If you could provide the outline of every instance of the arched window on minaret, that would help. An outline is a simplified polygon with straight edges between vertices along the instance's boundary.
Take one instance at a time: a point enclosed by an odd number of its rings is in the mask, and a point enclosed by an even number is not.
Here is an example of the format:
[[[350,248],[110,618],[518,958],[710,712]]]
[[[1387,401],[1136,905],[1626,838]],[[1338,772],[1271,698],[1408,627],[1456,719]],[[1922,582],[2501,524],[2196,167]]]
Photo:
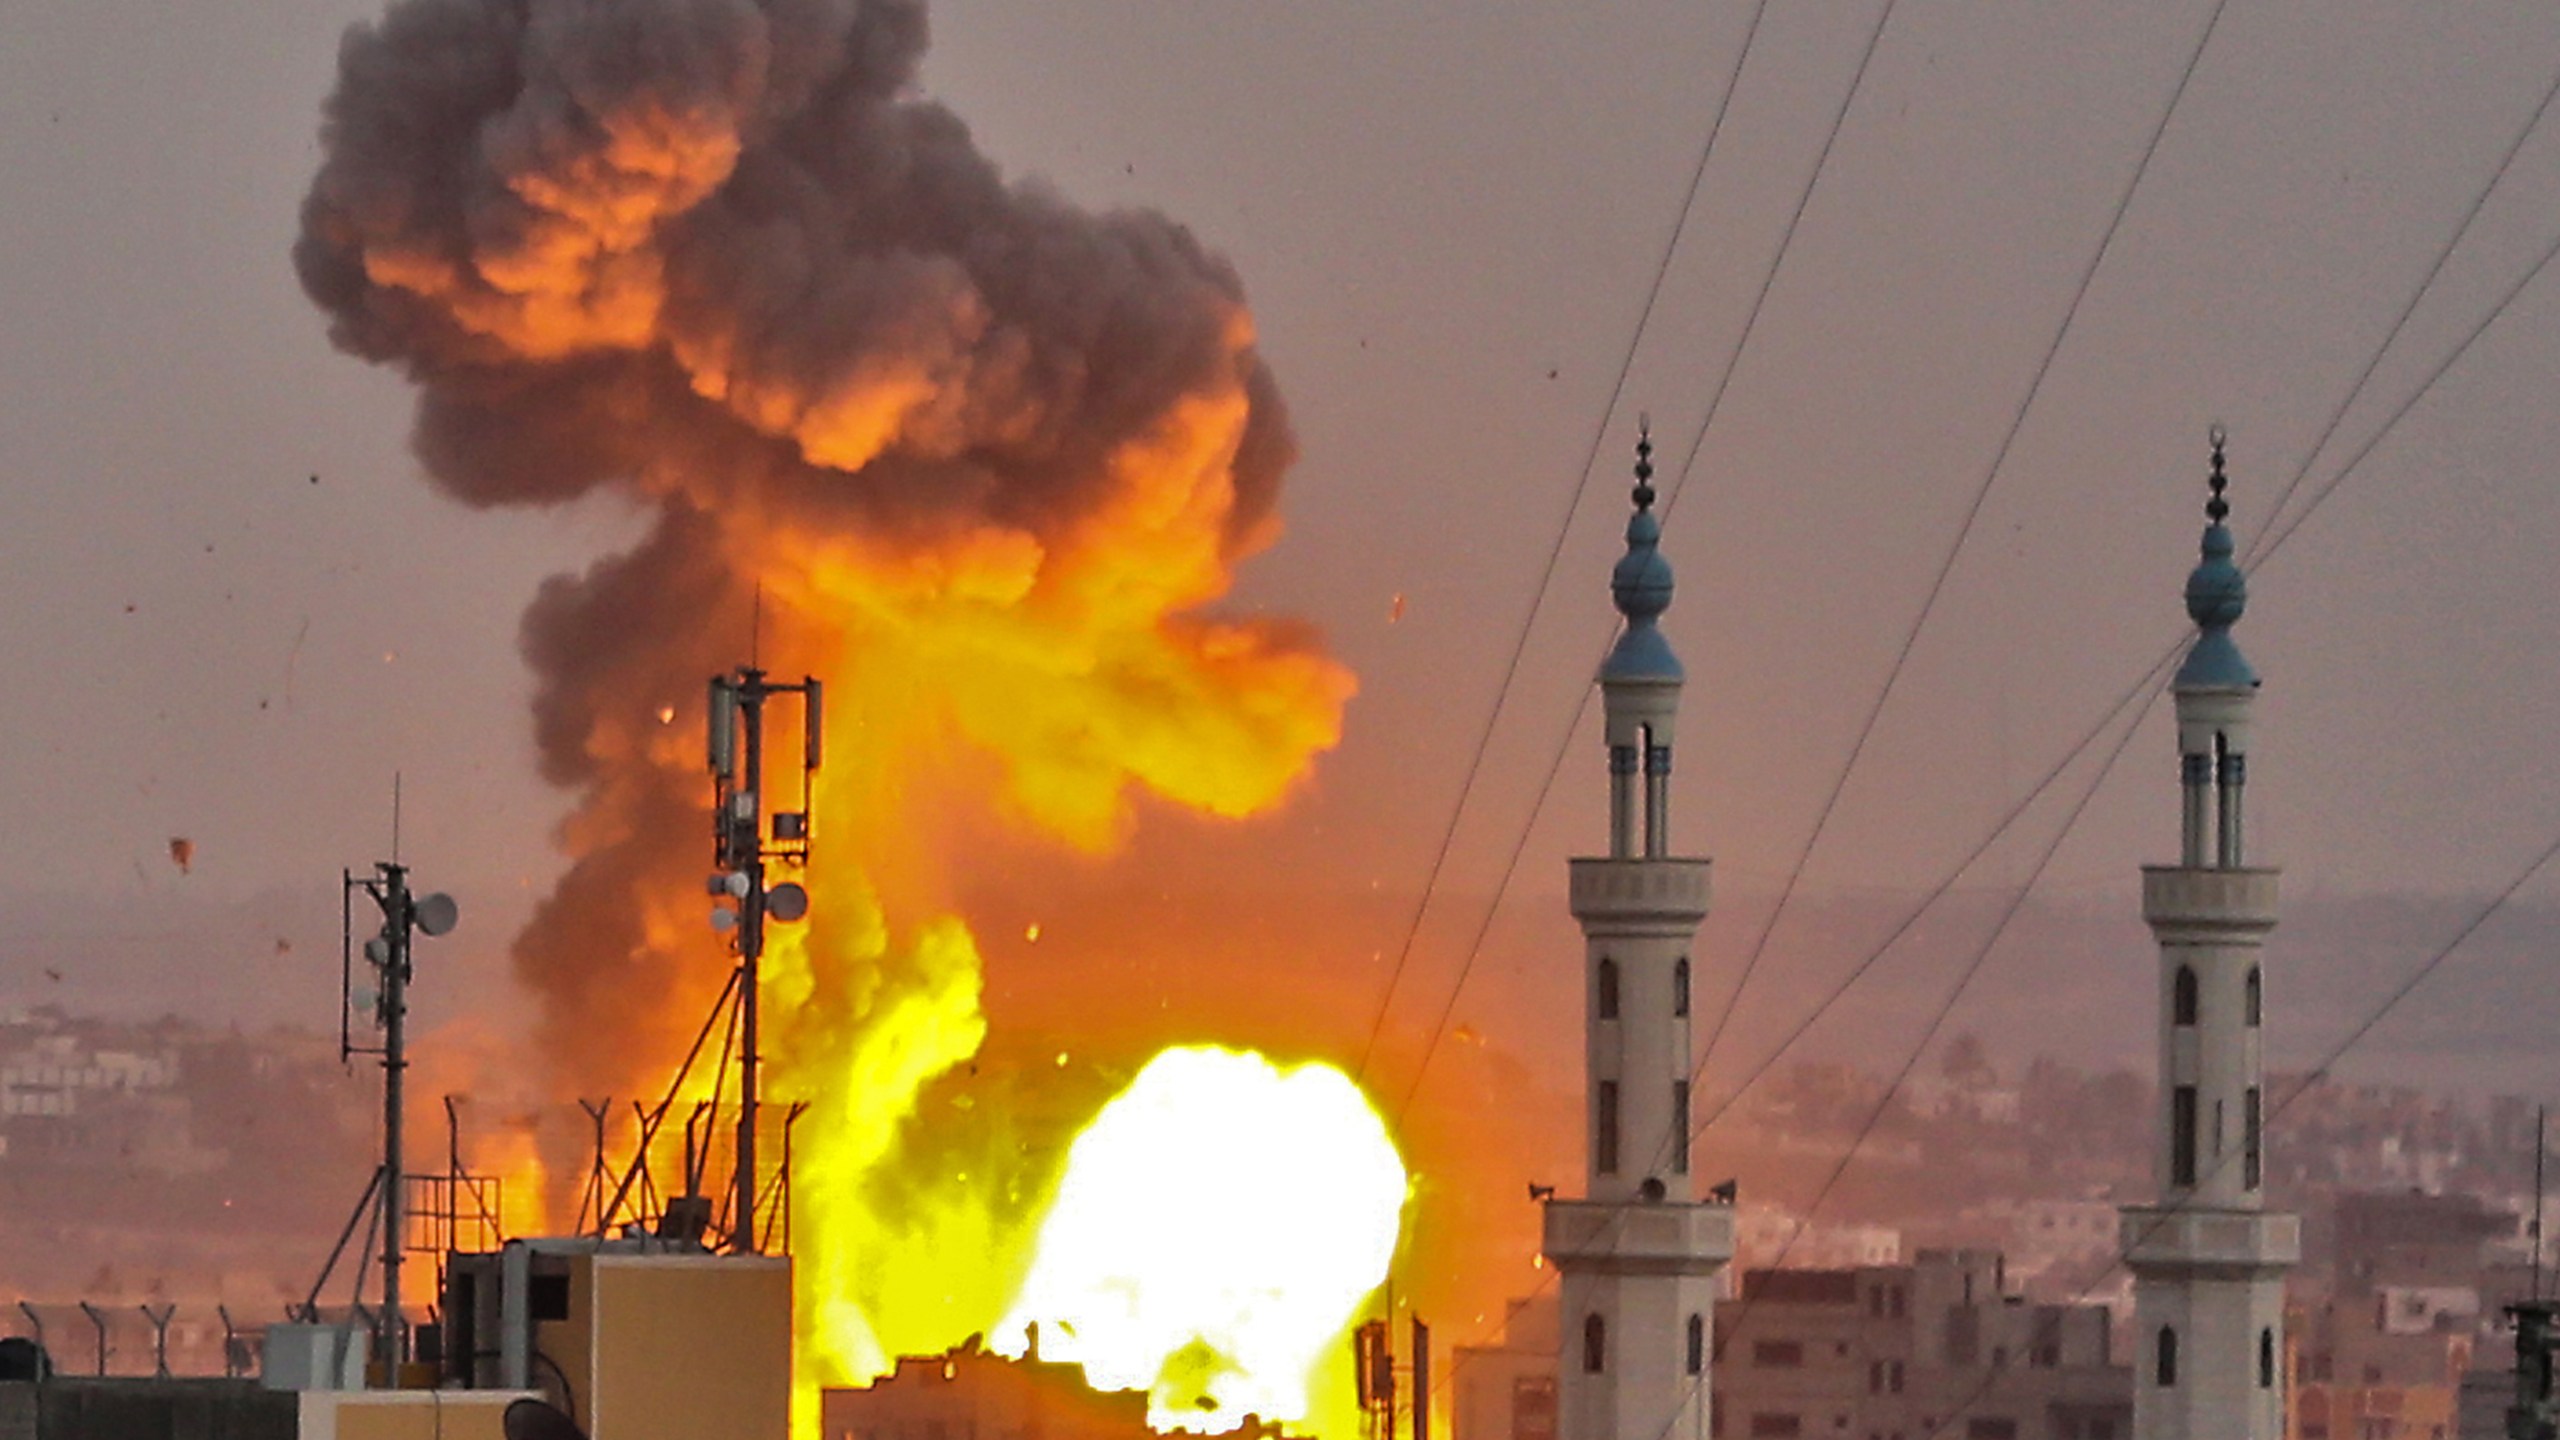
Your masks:
[[[2178,1345],[2175,1329],[2164,1325],[2157,1333],[2155,1349],[2155,1383],[2161,1387],[2174,1387],[2177,1381]]]
[[[2200,1003],[2198,977],[2192,967],[2182,964],[2176,972],[2173,983],[2173,1023],[2182,1026],[2193,1026],[2199,1022]]]
[[[1598,1374],[1605,1370],[1606,1352],[1606,1326],[1604,1318],[1597,1312],[1586,1316],[1583,1328],[1583,1368],[1586,1373]]]
[[[1619,970],[1613,959],[1604,957],[1598,962],[1596,979],[1595,1016],[1601,1020],[1614,1020],[1620,1017],[1620,981]]]
[[[2173,1185],[2183,1188],[2195,1186],[2197,1180],[2198,1132],[2198,1089],[2192,1085],[2180,1085],[2173,1088],[2171,1098],[2171,1179]]]
[[[1594,1124],[1595,1168],[1600,1174],[1616,1174],[1619,1162],[1619,1093],[1617,1081],[1603,1080],[1597,1083]]]
[[[2246,1025],[2253,1028],[2262,1025],[2262,981],[2260,968],[2253,965],[2247,973],[2245,983],[2244,1016]]]
[[[2262,1182],[2263,1161],[2262,1152],[2262,1087],[2252,1085],[2246,1089],[2244,1096],[2244,1133],[2243,1140],[2244,1162],[2244,1188],[2257,1191]]]
[[[1674,1016],[1687,1017],[1691,1012],[1691,968],[1689,959],[1683,955],[1676,963],[1673,974]]]
[[[2275,1382],[2276,1357],[2275,1350],[2275,1339],[2272,1328],[2261,1328],[2258,1343],[2258,1386],[2263,1389],[2273,1389]]]
[[[1686,1373],[1693,1376],[1704,1374],[1706,1356],[1705,1327],[1702,1315],[1693,1312],[1686,1319]]]
[[[1691,1084],[1687,1079],[1673,1081],[1672,1107],[1671,1158],[1674,1173],[1684,1175],[1689,1172],[1690,1156],[1690,1120]]]

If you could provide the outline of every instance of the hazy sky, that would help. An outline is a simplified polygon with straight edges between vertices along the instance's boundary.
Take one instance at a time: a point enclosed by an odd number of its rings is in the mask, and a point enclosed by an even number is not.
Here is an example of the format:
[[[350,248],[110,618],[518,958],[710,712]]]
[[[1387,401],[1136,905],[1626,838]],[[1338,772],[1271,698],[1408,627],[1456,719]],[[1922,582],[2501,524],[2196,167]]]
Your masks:
[[[105,912],[171,893],[318,895],[387,845],[392,772],[407,775],[406,854],[461,897],[488,954],[554,867],[546,832],[563,803],[534,777],[515,619],[542,576],[604,554],[637,532],[614,506],[474,514],[429,492],[405,448],[408,388],[332,351],[286,260],[340,31],[375,8],[357,0],[0,0],[0,496],[0,611],[9,661],[0,858],[15,893],[72,893]],[[1236,262],[1303,440],[1280,544],[1248,565],[1235,606],[1310,616],[1362,681],[1344,744],[1285,812],[1239,828],[1154,816],[1125,862],[1183,883],[1412,893],[1420,884],[1566,506],[1750,10],[1744,3],[1378,5],[1370,0],[969,0],[940,7],[924,77],[1001,163],[1087,204],[1162,207]],[[2175,634],[2198,527],[2207,423],[2227,423],[2244,545],[2560,64],[2560,22],[2537,4],[2321,5],[2232,1],[1808,875],[1823,892],[1923,885],[1976,840]],[[1683,846],[1716,854],[1726,887],[1771,888],[1799,846],[2211,7],[1910,3],[1899,5],[1668,528],[1680,591],[1667,623],[1690,668],[1679,781]],[[2550,557],[2558,552],[2560,275],[2524,296],[2261,574],[2241,641],[2267,678],[2254,840],[2301,891],[2495,889],[2560,827],[2560,773],[2544,762],[2560,692]],[[1773,4],[1588,490],[1450,873],[1478,897],[1496,878],[1599,651],[1639,406],[1674,478],[1877,9]],[[2294,503],[2298,509],[2554,239],[2560,133],[2533,141]],[[2052,871],[2054,894],[2132,907],[2135,866],[2170,850],[2172,745],[2158,710]],[[1528,850],[1522,895],[1542,904],[1599,830],[1597,741],[1586,733]],[[0,947],[0,1003],[36,998],[25,932]],[[1473,916],[1451,913],[1424,979],[1439,984]],[[1976,879],[2022,874],[2028,850],[2007,848]],[[171,865],[170,837],[194,840],[194,874]],[[1339,973],[1368,984],[1383,971],[1347,952]]]

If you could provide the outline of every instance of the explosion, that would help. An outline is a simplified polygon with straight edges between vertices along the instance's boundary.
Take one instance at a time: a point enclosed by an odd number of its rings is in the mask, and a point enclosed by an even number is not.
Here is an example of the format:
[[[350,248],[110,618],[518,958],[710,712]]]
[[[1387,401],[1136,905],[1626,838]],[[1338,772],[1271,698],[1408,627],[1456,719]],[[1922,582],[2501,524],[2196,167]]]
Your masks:
[[[1397,1150],[1367,1099],[1339,1069],[1313,1064],[1282,1070],[1256,1054],[1190,1046],[1160,1053],[1076,1140],[1064,1181],[1041,1229],[1037,1262],[999,1333],[1000,1349],[1026,1350],[1029,1324],[1041,1324],[1044,1356],[1080,1362],[1097,1388],[1150,1390],[1152,1423],[1160,1429],[1225,1430],[1251,1416],[1295,1422],[1310,1417],[1310,1373],[1331,1354],[1348,1318],[1384,1275],[1397,1243],[1408,1180]],[[1327,1433],[1344,1433],[1354,1416],[1325,1416]]]
[[[830,680],[828,763],[814,800],[811,921],[775,934],[765,991],[772,1094],[810,1099],[794,1163],[804,1385],[868,1379],[895,1354],[935,1351],[1004,1316],[1049,1179],[1006,1172],[1020,1148],[993,1107],[916,1126],[918,1095],[974,1055],[984,1038],[978,947],[953,905],[950,859],[991,828],[1101,855],[1127,836],[1143,798],[1233,819],[1273,807],[1336,739],[1352,680],[1299,624],[1213,616],[1240,560],[1275,538],[1274,500],[1294,444],[1234,272],[1181,227],[1153,212],[1086,213],[1039,186],[1003,180],[955,116],[914,89],[927,29],[921,0],[401,0],[345,38],[294,262],[343,350],[403,370],[421,390],[414,446],[434,484],[473,506],[552,506],[597,491],[628,497],[650,518],[634,549],[545,584],[523,623],[543,773],[577,797],[560,837],[573,863],[512,950],[518,974],[543,1003],[539,1044],[558,1094],[653,1093],[717,996],[727,965],[702,921],[708,790],[699,766],[703,678],[743,660],[754,635],[767,669]]]

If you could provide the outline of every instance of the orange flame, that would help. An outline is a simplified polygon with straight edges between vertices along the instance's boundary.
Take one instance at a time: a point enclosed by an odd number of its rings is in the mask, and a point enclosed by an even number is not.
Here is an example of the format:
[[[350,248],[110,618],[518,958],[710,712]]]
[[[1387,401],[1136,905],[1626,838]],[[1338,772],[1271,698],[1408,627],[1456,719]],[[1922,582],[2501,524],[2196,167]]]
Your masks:
[[[575,862],[515,946],[518,970],[546,1007],[540,1040],[564,1090],[656,1093],[718,989],[722,968],[701,925],[706,795],[696,738],[701,677],[735,664],[754,596],[769,669],[830,680],[829,761],[813,800],[810,920],[775,932],[767,957],[769,1094],[814,1102],[793,1140],[804,1386],[871,1376],[894,1354],[939,1351],[1002,1319],[1027,1262],[1037,1207],[1056,1177],[1030,1173],[1000,1105],[920,1117],[919,1107],[983,1042],[979,954],[950,882],[990,827],[1096,857],[1127,839],[1141,797],[1228,819],[1273,807],[1336,739],[1353,680],[1298,625],[1214,618],[1238,560],[1274,537],[1270,508],[1292,444],[1235,275],[1178,225],[1143,211],[1088,216],[1042,188],[1008,184],[915,84],[926,29],[920,0],[810,7],[765,0],[551,7],[531,21],[504,0],[399,0],[347,39],[295,262],[341,345],[421,383],[417,448],[436,482],[472,503],[545,505],[611,486],[655,508],[655,526],[635,550],[546,585],[524,625],[545,774],[580,794],[559,838]]]

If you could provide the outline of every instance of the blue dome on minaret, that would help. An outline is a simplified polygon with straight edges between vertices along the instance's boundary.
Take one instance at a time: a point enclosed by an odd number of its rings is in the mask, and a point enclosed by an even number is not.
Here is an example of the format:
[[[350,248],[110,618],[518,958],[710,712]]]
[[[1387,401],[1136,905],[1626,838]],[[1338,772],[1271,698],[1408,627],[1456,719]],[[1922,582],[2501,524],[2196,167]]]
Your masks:
[[[2226,522],[2227,514],[2224,434],[2217,426],[2212,435],[2211,495],[2206,508],[2209,523],[2200,539],[2201,560],[2189,576],[2185,589],[2186,609],[2201,632],[2174,679],[2175,690],[2253,689],[2261,683],[2229,632],[2245,611],[2247,592],[2245,575],[2234,559],[2235,542]]]
[[[1627,552],[1615,565],[1610,585],[1615,604],[1627,623],[1601,670],[1600,680],[1680,683],[1685,674],[1656,622],[1671,604],[1674,587],[1673,567],[1660,550],[1661,524],[1652,507],[1657,496],[1652,486],[1649,433],[1639,438],[1633,497],[1635,508],[1626,528]]]

